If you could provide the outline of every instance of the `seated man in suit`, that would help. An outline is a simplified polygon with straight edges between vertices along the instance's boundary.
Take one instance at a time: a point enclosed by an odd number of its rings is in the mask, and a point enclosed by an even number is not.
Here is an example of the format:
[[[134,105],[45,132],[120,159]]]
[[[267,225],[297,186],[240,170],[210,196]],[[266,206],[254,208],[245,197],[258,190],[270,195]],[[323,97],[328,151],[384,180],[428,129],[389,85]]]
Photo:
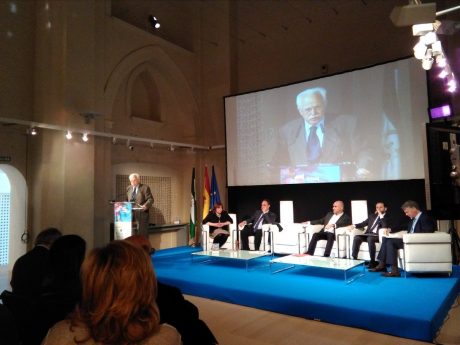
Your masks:
[[[307,255],[314,255],[318,239],[319,240],[327,240],[327,244],[324,252],[324,256],[329,258],[335,239],[335,229],[341,227],[348,226],[352,224],[351,219],[348,215],[344,213],[344,205],[343,201],[338,200],[333,203],[332,212],[328,212],[326,216],[320,219],[304,222],[304,223],[313,225],[318,224],[323,224],[324,226],[322,230],[316,233],[314,233],[308,247]]]
[[[384,237],[382,241],[381,249],[378,256],[379,263],[377,267],[368,270],[372,272],[382,272],[382,275],[386,277],[400,277],[400,274],[397,261],[399,249],[403,249],[404,245],[402,237],[398,238]],[[405,214],[407,216],[411,219],[407,225],[408,233],[433,233],[436,229],[435,222],[425,213],[420,211],[420,208],[417,202],[408,199],[401,207]],[[391,272],[386,272],[386,265],[391,264]],[[396,231],[391,231],[391,233],[398,232]]]
[[[276,214],[270,211],[270,203],[268,199],[263,199],[261,203],[261,209],[255,212],[252,217],[239,223],[239,227],[245,226],[241,233],[242,250],[249,250],[249,243],[248,236],[254,236],[254,240],[255,250],[259,250],[261,242],[262,236],[262,224],[272,224],[276,222]]]
[[[368,243],[370,259],[369,268],[373,268],[377,266],[377,263],[375,259],[376,253],[376,243],[379,242],[379,228],[388,228],[388,216],[386,212],[387,208],[384,202],[377,202],[375,211],[372,215],[371,213],[366,220],[360,223],[354,225],[355,228],[363,228],[367,225],[367,228],[363,235],[355,235],[353,240],[352,251],[352,255],[353,259],[357,259],[360,247],[362,242],[366,241]]]

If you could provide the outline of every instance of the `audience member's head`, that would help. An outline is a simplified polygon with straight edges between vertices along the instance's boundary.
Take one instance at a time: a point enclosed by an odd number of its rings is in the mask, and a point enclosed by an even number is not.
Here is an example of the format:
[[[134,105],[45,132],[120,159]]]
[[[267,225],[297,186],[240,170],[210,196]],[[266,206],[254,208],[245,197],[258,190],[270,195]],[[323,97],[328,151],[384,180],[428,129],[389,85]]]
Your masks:
[[[35,246],[40,245],[49,248],[56,239],[62,236],[62,233],[56,228],[54,228],[50,227],[40,232],[37,236],[34,244]]]
[[[138,343],[154,334],[159,327],[160,315],[155,299],[157,291],[156,278],[150,258],[138,245],[131,244],[127,241],[113,241],[104,247],[93,249],[82,264],[82,299],[72,319],[73,324],[83,324],[88,329],[89,335],[95,342],[111,344],[131,344]]]
[[[153,249],[151,245],[151,244],[147,237],[137,234],[126,238],[125,240],[136,245],[137,245],[141,246],[144,250],[144,251],[150,255],[152,255],[155,251],[154,247]]]
[[[65,235],[60,237],[51,245],[50,252],[50,267],[51,273],[55,282],[62,286],[70,286],[73,284],[79,284],[80,268],[85,257],[86,243],[84,239],[77,235]]]

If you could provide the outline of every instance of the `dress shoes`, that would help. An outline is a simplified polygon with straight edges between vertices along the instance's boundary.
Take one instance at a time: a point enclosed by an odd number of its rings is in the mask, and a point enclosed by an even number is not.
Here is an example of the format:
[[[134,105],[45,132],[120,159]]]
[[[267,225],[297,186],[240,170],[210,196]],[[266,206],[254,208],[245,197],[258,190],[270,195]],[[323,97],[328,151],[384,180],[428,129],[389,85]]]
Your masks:
[[[387,277],[401,277],[401,275],[399,271],[393,271],[389,272],[386,272],[382,273],[382,276]]]
[[[378,263],[376,262],[369,262],[367,265],[367,266],[369,269],[373,269],[377,267],[378,265]]]
[[[377,266],[373,268],[369,268],[368,271],[371,272],[386,272],[386,267],[384,266],[377,265]]]

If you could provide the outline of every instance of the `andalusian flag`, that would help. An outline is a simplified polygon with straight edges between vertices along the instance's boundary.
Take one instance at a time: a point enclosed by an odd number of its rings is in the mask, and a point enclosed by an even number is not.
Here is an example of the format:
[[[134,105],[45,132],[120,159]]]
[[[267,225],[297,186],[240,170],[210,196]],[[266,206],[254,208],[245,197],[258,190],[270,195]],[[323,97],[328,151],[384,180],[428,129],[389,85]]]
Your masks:
[[[220,195],[216,177],[214,169],[214,166],[212,166],[212,170],[211,187],[211,198],[210,207],[213,208],[216,203],[221,203]]]
[[[195,242],[195,238],[196,218],[196,202],[195,181],[195,169],[194,167],[192,171],[191,190],[191,196],[190,217],[190,227],[189,231],[190,235],[190,241],[193,245]]]
[[[210,210],[210,185],[207,167],[205,166],[204,180],[203,187],[203,219],[207,216]]]

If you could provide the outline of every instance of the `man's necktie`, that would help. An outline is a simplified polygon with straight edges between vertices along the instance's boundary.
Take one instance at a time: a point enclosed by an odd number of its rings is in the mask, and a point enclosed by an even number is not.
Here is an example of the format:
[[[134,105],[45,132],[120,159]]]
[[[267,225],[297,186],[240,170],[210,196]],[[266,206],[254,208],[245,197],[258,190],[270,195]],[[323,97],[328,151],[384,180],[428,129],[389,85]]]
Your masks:
[[[374,232],[374,228],[375,229],[381,224],[381,220],[380,217],[377,217],[374,223],[370,229],[369,232],[370,233]]]
[[[414,218],[412,221],[410,233],[414,233],[416,222],[417,220]]]
[[[254,223],[253,229],[254,231],[258,230],[258,227],[261,222],[262,222],[263,216],[264,214],[262,213],[261,215],[255,224]]]
[[[133,190],[131,197],[131,201],[135,201],[136,197],[136,189],[138,188],[134,187]]]
[[[317,127],[315,126],[311,126],[310,131],[308,138],[307,145],[307,153],[308,161],[313,162],[317,160],[319,158],[321,150],[321,147],[319,138],[317,134]]]

